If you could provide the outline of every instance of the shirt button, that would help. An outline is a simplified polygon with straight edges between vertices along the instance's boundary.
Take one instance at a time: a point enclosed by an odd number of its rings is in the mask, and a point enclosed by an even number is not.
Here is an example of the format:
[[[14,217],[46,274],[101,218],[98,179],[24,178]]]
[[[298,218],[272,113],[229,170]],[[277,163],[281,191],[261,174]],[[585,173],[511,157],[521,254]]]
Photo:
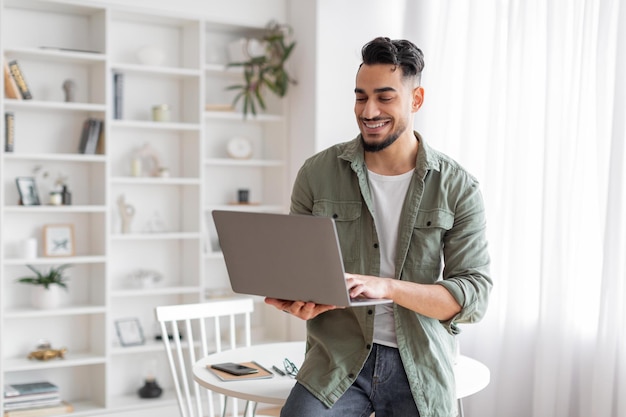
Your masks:
[[[371,309],[368,310],[368,315],[372,315],[373,314],[373,310]]]
[[[348,377],[351,379],[355,378],[354,377],[354,375],[355,374],[352,373],[348,374]]]
[[[372,246],[375,246],[373,247],[377,249],[379,247],[378,243],[376,243]]]
[[[427,224],[427,226],[431,226],[432,222],[430,221],[428,221]]]
[[[371,348],[371,344],[367,344],[366,347],[367,350],[370,350]]]
[[[337,219],[339,217],[338,214],[334,213],[332,216],[332,218]]]

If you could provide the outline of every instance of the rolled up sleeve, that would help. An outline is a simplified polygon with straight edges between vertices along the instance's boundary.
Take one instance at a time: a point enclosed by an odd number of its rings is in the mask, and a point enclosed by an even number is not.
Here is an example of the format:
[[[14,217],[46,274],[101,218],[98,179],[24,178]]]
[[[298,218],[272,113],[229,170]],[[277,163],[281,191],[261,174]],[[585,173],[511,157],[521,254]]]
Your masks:
[[[443,279],[437,282],[449,291],[461,307],[461,311],[451,319],[442,323],[447,327],[449,332],[455,334],[459,332],[454,323],[473,323],[481,320],[486,312],[490,294],[493,283],[489,273],[490,260],[486,235],[486,223],[483,199],[476,181],[469,180],[459,198],[455,208],[455,220],[452,228],[445,233],[443,249],[444,262]]]

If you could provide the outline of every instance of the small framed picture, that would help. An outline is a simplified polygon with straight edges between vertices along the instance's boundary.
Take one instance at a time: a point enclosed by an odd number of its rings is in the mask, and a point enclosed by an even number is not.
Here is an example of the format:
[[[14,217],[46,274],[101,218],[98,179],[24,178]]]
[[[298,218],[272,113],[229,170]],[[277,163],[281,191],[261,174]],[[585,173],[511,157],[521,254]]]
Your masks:
[[[74,226],[71,224],[52,224],[48,225],[44,225],[43,229],[44,251],[44,256],[51,257],[73,256],[75,253]]]
[[[123,346],[130,346],[143,345],[145,342],[145,340],[140,322],[137,318],[129,318],[125,319],[120,319],[115,321],[115,325],[120,344]]]
[[[36,205],[40,205],[40,201],[36,185],[35,179],[32,177],[16,177],[16,183],[20,198],[20,204],[26,206]]]

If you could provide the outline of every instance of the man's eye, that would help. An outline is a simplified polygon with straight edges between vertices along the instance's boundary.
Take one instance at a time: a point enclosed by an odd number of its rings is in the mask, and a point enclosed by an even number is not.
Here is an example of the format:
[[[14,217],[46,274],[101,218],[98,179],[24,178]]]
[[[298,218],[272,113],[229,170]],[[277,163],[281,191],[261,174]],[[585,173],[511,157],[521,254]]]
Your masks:
[[[392,97],[380,97],[379,100],[383,102],[387,102],[392,100]]]
[[[364,97],[356,97],[356,101],[359,102],[364,102],[368,99]]]

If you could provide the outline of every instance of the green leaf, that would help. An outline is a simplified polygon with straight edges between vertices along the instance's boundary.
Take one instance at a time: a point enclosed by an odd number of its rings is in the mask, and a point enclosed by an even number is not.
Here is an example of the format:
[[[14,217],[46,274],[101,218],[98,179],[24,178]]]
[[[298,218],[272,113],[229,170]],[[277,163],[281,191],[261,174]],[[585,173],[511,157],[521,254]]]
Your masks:
[[[227,63],[227,67],[243,67],[243,83],[227,86],[226,91],[238,91],[233,100],[234,107],[243,99],[243,115],[245,119],[249,112],[256,116],[257,108],[266,110],[266,100],[264,96],[264,89],[279,97],[284,97],[287,93],[289,84],[295,84],[295,80],[291,78],[286,69],[285,64],[295,48],[296,41],[287,41],[284,36],[290,36],[293,32],[290,26],[270,21],[262,38],[266,42],[265,55],[252,57],[248,61]]]
[[[257,90],[255,93],[257,101],[258,101],[260,107],[264,110],[266,109],[266,106],[260,90]]]
[[[63,288],[67,289],[65,270],[73,265],[68,264],[64,264],[57,267],[51,267],[46,274],[31,265],[27,265],[25,266],[35,274],[35,277],[29,276],[18,278],[16,282],[34,285],[41,285],[48,290],[50,285],[58,285]]]

